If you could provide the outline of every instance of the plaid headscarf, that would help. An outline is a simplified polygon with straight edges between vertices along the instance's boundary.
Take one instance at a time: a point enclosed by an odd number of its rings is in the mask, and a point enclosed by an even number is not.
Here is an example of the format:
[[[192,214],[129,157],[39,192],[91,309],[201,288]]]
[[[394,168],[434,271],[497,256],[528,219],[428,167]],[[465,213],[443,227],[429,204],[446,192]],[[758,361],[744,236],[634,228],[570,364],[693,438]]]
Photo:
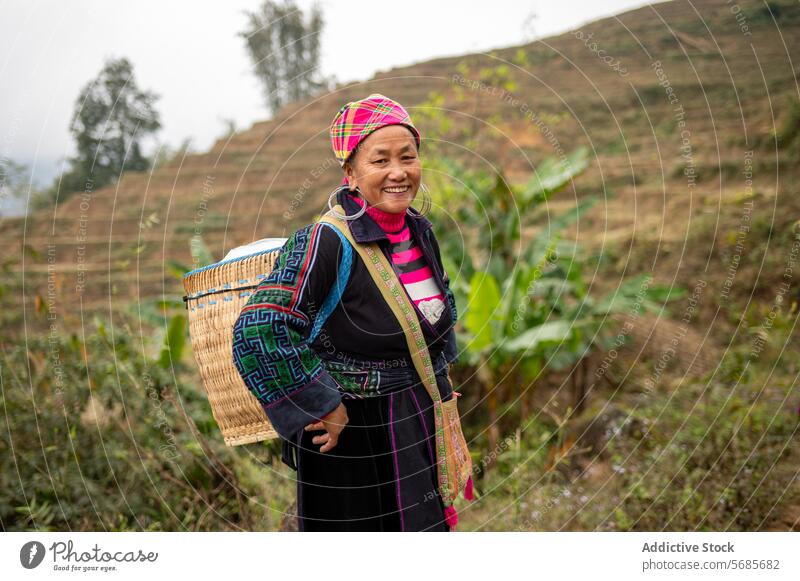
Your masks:
[[[330,135],[334,154],[342,167],[359,143],[375,130],[388,125],[400,124],[406,126],[412,133],[419,149],[421,138],[419,132],[413,124],[405,108],[395,101],[381,94],[373,93],[364,99],[347,103],[337,113],[330,127]],[[341,183],[347,184],[346,176]]]

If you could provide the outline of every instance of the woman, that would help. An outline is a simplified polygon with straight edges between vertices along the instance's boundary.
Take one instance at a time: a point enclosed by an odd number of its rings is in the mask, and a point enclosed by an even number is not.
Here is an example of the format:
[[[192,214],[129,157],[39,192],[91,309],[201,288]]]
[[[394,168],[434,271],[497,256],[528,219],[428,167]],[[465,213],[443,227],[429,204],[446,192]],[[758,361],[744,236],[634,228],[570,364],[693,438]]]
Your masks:
[[[438,495],[432,400],[414,368],[403,330],[357,252],[351,252],[351,268],[343,294],[317,334],[312,333],[318,312],[337,281],[343,253],[351,251],[330,226],[317,222],[295,232],[282,248],[274,268],[245,305],[234,327],[234,360],[245,383],[262,404],[269,419],[283,441],[283,461],[297,470],[298,518],[300,530],[333,530],[448,531],[457,520],[451,505],[446,509]],[[454,326],[458,314],[430,221],[411,206],[423,184],[419,157],[420,135],[403,106],[383,95],[375,94],[341,107],[330,128],[333,150],[345,173],[342,185],[330,195],[329,207],[335,198],[356,244],[377,242],[413,302],[429,351],[442,401],[454,397],[447,366],[457,358]]]

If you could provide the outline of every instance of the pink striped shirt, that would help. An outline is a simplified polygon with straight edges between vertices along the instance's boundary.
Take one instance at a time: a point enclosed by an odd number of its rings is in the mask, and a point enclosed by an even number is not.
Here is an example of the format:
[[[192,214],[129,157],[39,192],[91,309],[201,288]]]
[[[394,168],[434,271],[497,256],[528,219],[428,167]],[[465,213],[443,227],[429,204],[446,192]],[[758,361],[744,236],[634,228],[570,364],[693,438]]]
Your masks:
[[[420,311],[431,324],[435,324],[441,317],[445,308],[445,297],[434,276],[420,248],[414,241],[408,226],[405,221],[405,213],[397,214],[389,213],[369,205],[366,211],[384,231],[388,237],[390,245],[389,249],[392,261],[399,273],[399,277],[411,299]],[[362,207],[364,201],[359,197],[353,197]]]

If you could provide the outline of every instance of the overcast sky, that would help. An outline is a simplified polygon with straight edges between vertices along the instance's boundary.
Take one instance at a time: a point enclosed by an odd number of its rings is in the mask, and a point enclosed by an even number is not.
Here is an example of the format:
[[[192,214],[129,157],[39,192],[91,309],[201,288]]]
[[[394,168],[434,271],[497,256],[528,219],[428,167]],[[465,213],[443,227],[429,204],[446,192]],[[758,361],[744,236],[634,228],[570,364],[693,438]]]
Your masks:
[[[195,150],[206,150],[224,130],[224,119],[233,119],[240,130],[268,117],[241,38],[236,35],[246,26],[245,10],[255,11],[261,0],[0,0],[0,155],[29,165],[40,185],[49,184],[64,157],[73,153],[68,127],[79,90],[99,72],[107,58],[125,56],[132,62],[139,87],[161,95],[156,105],[164,125],[157,138],[173,147],[189,137]],[[430,59],[511,46],[572,29],[595,18],[618,13],[645,4],[640,0],[563,0],[559,2],[524,0],[461,0],[457,2],[405,0],[390,8],[369,0],[324,0],[320,2],[326,23],[322,40],[322,72],[341,81],[365,80],[377,72]],[[302,9],[311,6],[313,0],[297,0]]]

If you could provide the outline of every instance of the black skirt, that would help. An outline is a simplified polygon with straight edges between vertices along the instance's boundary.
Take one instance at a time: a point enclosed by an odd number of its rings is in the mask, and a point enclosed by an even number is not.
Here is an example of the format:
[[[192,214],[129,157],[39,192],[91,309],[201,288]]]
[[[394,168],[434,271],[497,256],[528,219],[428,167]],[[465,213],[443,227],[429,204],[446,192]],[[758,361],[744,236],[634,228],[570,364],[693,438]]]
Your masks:
[[[437,492],[437,476],[435,463],[433,414],[430,397],[421,386],[417,385],[385,395],[361,398],[343,398],[349,420],[333,449],[323,454],[311,440],[323,431],[300,431],[293,442],[285,442],[284,455],[290,454],[297,471],[297,499],[299,531],[448,531],[442,504]]]

